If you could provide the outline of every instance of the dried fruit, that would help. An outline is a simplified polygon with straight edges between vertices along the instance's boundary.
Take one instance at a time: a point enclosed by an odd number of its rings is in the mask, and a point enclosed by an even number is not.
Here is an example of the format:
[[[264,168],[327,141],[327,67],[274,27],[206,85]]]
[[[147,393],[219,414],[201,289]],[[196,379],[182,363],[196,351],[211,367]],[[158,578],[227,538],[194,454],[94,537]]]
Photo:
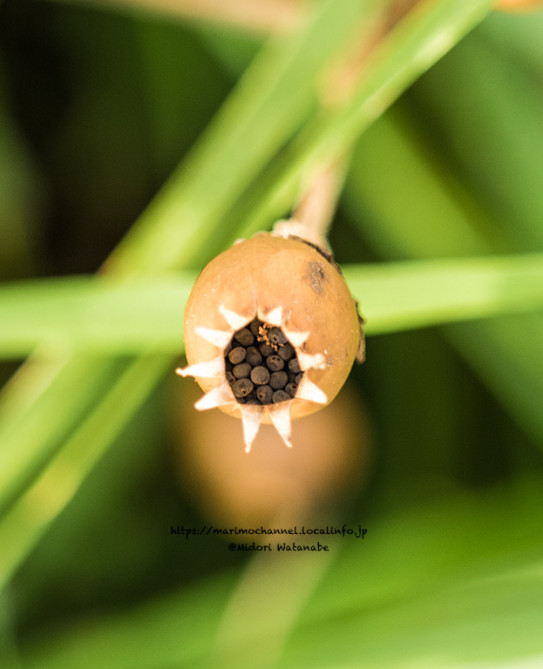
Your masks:
[[[291,420],[315,412],[333,400],[346,379],[355,358],[363,360],[363,335],[356,305],[338,267],[327,253],[299,238],[285,237],[272,233],[261,233],[249,239],[238,242],[211,261],[198,277],[186,306],[185,317],[185,343],[188,367],[176,371],[183,376],[194,376],[206,394],[194,405],[201,410],[217,407],[226,413],[242,418],[246,448],[248,452],[262,422],[273,423],[286,444],[290,446]]]

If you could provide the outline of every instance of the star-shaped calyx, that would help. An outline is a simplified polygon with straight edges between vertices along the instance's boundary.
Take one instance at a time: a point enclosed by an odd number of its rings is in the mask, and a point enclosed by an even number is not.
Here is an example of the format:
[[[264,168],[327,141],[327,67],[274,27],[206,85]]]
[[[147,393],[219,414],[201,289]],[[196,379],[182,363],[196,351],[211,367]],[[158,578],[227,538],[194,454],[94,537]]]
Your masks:
[[[322,353],[310,354],[305,350],[310,331],[303,332],[290,328],[281,305],[266,311],[257,306],[256,312],[250,319],[220,304],[219,309],[226,324],[224,329],[215,329],[196,327],[195,334],[219,350],[219,354],[210,360],[196,362],[175,372],[182,376],[191,376],[201,379],[216,379],[219,383],[199,399],[194,406],[197,410],[216,408],[237,408],[241,415],[245,445],[245,450],[249,452],[262,422],[271,422],[287,446],[291,447],[291,413],[293,405],[298,399],[320,404],[327,404],[327,396],[309,377],[308,373],[314,369],[322,369],[327,365]]]

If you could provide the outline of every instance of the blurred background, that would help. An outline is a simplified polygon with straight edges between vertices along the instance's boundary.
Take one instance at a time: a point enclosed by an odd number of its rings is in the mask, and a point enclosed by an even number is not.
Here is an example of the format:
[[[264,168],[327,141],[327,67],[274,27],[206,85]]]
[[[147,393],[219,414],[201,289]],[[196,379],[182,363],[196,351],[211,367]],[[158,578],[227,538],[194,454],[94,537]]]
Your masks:
[[[363,294],[356,295],[368,323],[367,362],[355,367],[339,398],[322,412],[296,422],[292,452],[269,430],[262,430],[249,457],[242,450],[241,423],[216,411],[199,414],[191,408],[200,393],[194,383],[172,374],[182,358],[182,301],[175,315],[179,349],[148,353],[136,370],[133,350],[117,345],[116,355],[76,350],[60,337],[23,365],[32,344],[1,344],[0,448],[6,473],[1,500],[0,666],[5,667],[303,667],[344,669],[358,667],[543,667],[543,521],[543,315],[534,311],[489,317],[484,306],[468,321],[451,324],[435,310],[436,326],[413,329],[400,323],[374,332]],[[282,92],[284,102],[260,112],[257,131],[225,154],[212,209],[200,228],[190,220],[191,207],[201,196],[214,142],[237,140],[213,120],[253,61],[288,52],[290,35],[299,32],[312,3],[262,2],[258,9],[242,2],[176,3],[4,0],[0,6],[0,274],[12,302],[2,315],[15,314],[30,342],[39,324],[40,289],[53,277],[52,297],[71,276],[107,271],[106,257],[126,238],[110,266],[122,276],[127,264],[150,268],[155,256],[152,200],[165,183],[179,183],[186,206],[178,217],[180,256],[168,270],[194,273],[231,240],[259,226],[255,212],[277,183],[299,137],[311,136],[314,119],[325,126],[334,104],[320,118],[315,95],[295,106],[298,79]],[[345,266],[410,262],[486,258],[543,253],[543,12],[503,14],[486,7],[465,37],[425,72],[374,122],[340,140],[353,152],[330,238],[337,262]],[[170,527],[366,527],[366,538],[326,537],[329,553],[291,555],[230,551],[230,537],[171,535]],[[255,154],[259,177],[228,199],[228,161],[237,166],[239,146],[257,150],[260,140],[276,152],[268,172],[265,153]],[[367,13],[368,44],[379,40],[413,3],[390,3],[387,16]],[[302,80],[318,50],[317,27],[292,52],[291,71]],[[322,68],[327,77],[337,55],[325,41]],[[17,289],[29,280],[32,300],[18,302]],[[416,40],[423,12],[404,30]],[[328,39],[341,43],[348,15]],[[261,80],[263,101],[279,75]],[[242,117],[249,93],[229,108]],[[291,209],[279,201],[275,219]],[[225,220],[210,222],[215,211],[225,211]],[[265,133],[276,121],[283,134]],[[151,318],[143,300],[141,319]]]

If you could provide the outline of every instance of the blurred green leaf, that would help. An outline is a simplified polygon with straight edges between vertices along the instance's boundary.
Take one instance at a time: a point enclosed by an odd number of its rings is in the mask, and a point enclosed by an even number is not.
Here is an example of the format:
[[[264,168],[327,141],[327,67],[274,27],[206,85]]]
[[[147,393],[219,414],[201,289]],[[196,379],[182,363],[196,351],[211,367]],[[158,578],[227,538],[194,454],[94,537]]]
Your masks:
[[[451,321],[478,319],[505,313],[540,310],[543,297],[543,256],[535,254],[529,256],[480,258],[403,262],[345,268],[345,275],[354,295],[359,298],[361,311],[368,319],[368,334],[375,334],[391,332],[418,327],[443,324]]]
[[[82,277],[30,281],[0,287],[0,319],[4,324],[0,337],[0,356],[25,356],[39,345],[43,350],[90,351],[94,354],[135,354],[152,348],[174,355],[183,352],[182,314],[196,275],[189,272],[167,279],[152,279],[124,284],[111,280]],[[543,256],[538,254],[516,256],[385,263],[377,265],[344,266],[343,271],[352,293],[359,299],[368,334],[378,334],[463,320],[478,319],[499,315],[543,310]]]
[[[206,238],[221,230],[223,215],[274,154],[298,127],[317,102],[316,81],[331,58],[340,51],[344,42],[352,34],[353,26],[364,22],[374,11],[375,0],[346,0],[340,4],[327,0],[316,3],[312,17],[299,32],[286,38],[275,38],[262,51],[249,68],[185,163],[179,168],[121,243],[108,262],[108,271],[118,274],[144,274],[161,272],[183,265],[183,259],[200,255]]]
[[[504,239],[499,230],[495,241],[489,216],[442,166],[424,145],[406,114],[397,109],[394,113],[385,115],[368,131],[359,144],[345,192],[345,202],[359,230],[385,258],[411,258],[449,255],[452,251],[469,255],[477,250],[491,253],[503,245]],[[543,443],[543,415],[534,399],[543,395],[543,358],[533,355],[532,346],[515,347],[512,343],[520,331],[522,338],[538,346],[543,340],[543,318],[538,314],[526,325],[517,328],[513,318],[502,326],[497,323],[491,336],[494,324],[457,326],[447,333],[482,376],[496,395],[539,443]],[[432,195],[421,204],[420,194],[427,191]],[[520,382],[512,385],[505,380],[515,378]],[[385,193],[394,192],[394,198],[386,197]],[[463,291],[469,293],[471,289],[464,284]],[[485,351],[478,359],[476,351]],[[533,288],[539,283],[534,277]]]
[[[414,80],[433,65],[488,13],[494,3],[486,0],[469,3],[460,3],[453,0],[423,2],[388,34],[371,59],[371,68],[360,73],[349,96],[337,103],[326,106],[303,128],[285,155],[280,155],[276,163],[269,166],[273,176],[266,185],[267,191],[260,204],[253,207],[242,230],[242,236],[266,227],[271,219],[276,218],[292,204],[292,199],[302,192],[312,177],[314,168],[329,164],[350,151],[360,135],[393,103]]]
[[[59,350],[73,353],[91,351],[95,354],[124,355],[140,353],[151,348],[175,355],[183,351],[183,311],[196,276],[193,272],[177,273],[176,278],[156,278],[136,281],[128,285],[105,278],[83,277],[37,280],[0,287],[0,319],[6,324],[0,335],[0,351],[17,357],[23,357],[40,345],[45,355],[48,348],[53,356]]]
[[[4,545],[0,558],[0,587],[4,585],[53,520],[72,498],[87,474],[120,431],[146,396],[148,387],[154,384],[163,375],[170,358],[153,354],[141,357],[113,382],[103,400],[98,400],[79,425],[73,427],[73,432],[65,441],[61,450],[52,456],[43,473],[37,476],[31,485],[10,507],[0,520],[0,544]],[[1,483],[4,496],[18,480],[16,474]],[[28,457],[22,467],[23,471],[29,466]]]
[[[426,0],[383,41],[349,96],[319,110],[322,76],[343,48],[358,17],[367,28],[388,2],[321,3],[301,33],[268,44],[210,127],[110,261],[103,276],[50,279],[7,285],[0,292],[0,353],[18,357],[39,346],[0,396],[0,583],[19,573],[4,592],[14,598],[0,629],[17,630],[21,666],[28,667],[273,667],[421,667],[538,666],[541,662],[541,456],[492,403],[478,381],[432,330],[372,340],[372,359],[362,370],[375,427],[375,473],[370,490],[349,514],[369,528],[365,542],[335,541],[328,560],[288,561],[281,555],[263,555],[252,561],[224,550],[230,564],[241,565],[190,584],[191,568],[205,553],[188,545],[186,560],[169,564],[180,571],[172,595],[118,600],[108,587],[124,567],[124,555],[103,579],[83,560],[67,575],[52,558],[66,546],[53,531],[46,538],[52,552],[36,553],[28,571],[19,567],[80,489],[91,468],[115,440],[126,425],[168,369],[173,373],[173,355],[182,351],[182,311],[197,269],[225,244],[283,217],[320,163],[350,152],[359,135],[418,77],[490,11],[494,3]],[[350,219],[337,219],[350,262],[380,258],[381,264],[345,266],[345,276],[366,317],[369,335],[449,323],[445,334],[529,435],[541,442],[543,261],[540,253],[542,197],[537,187],[541,166],[539,17],[493,16],[417,83],[396,108],[374,124],[358,144],[344,200]],[[88,104],[99,114],[88,116],[84,97],[78,99],[78,129],[61,119],[58,127],[94,143],[93,120],[136,103],[148,135],[138,145],[158,173],[194,135],[177,124],[201,114],[177,114],[182,98],[176,84],[185,64],[208,61],[196,33],[175,46],[181,33],[150,29],[142,20],[106,88],[100,75],[93,80]],[[72,612],[62,593],[43,598],[43,583],[55,565],[65,591],[102,589],[107,613]],[[91,495],[79,495],[80,516],[64,514],[67,542],[70,522],[96,534],[89,550],[102,542],[100,512]],[[121,21],[102,34],[89,35],[87,48],[102,60],[105,74],[111,59],[108,38],[127,26]],[[136,541],[151,536],[127,499],[108,518],[130,515]],[[123,74],[141,76],[150,89],[146,98],[137,86],[131,99],[114,85]],[[70,181],[84,185],[92,199],[94,191],[83,153]],[[112,477],[108,496],[102,478],[95,489],[105,509],[121,488]],[[116,203],[116,180],[117,164],[98,175]],[[77,44],[81,39],[61,12],[54,29]],[[509,485],[486,491],[476,475],[484,469],[489,481],[501,476]],[[143,505],[164,492],[127,486]],[[199,99],[199,73],[193,70],[182,83]],[[121,112],[119,138],[139,135],[138,123],[125,128]],[[39,597],[46,619],[24,617]],[[0,664],[18,660],[11,638]],[[61,157],[65,146],[55,136],[48,139]],[[122,166],[138,159],[124,148]],[[231,57],[237,42],[234,33],[225,58]],[[165,452],[171,437],[157,433]],[[31,571],[38,583],[25,592]],[[120,540],[112,553],[128,546]],[[533,481],[518,474],[533,471]]]
[[[220,231],[222,220],[271,159],[293,138],[292,163],[284,177],[272,169],[273,179],[263,205],[227,233],[232,234],[254,224],[263,211],[277,207],[277,197],[303,179],[301,174],[349,148],[360,132],[419,75],[428,68],[486,14],[492,3],[488,0],[459,4],[450,0],[425,3],[392,33],[352,98],[326,113],[315,115],[314,123],[303,125],[318,104],[315,81],[342,48],[356,21],[365,24],[373,17],[377,3],[354,0],[337,4],[329,0],[316,5],[315,14],[302,31],[288,38],[275,40],[266,46],[199,143],[107,262],[104,270],[129,283],[137,277],[163,273],[171,268],[190,268],[206,255],[210,238]],[[27,363],[0,398],[0,468],[8,461],[10,477],[0,493],[10,506],[0,526],[0,542],[10,547],[3,564],[3,583],[17,568],[57,514],[69,502],[92,463],[114,439],[137,406],[157,382],[168,363],[166,358],[152,350],[139,360],[97,360],[70,353],[40,372],[37,355]],[[507,291],[502,291],[494,305],[509,299]],[[38,390],[33,386],[36,369],[40,380]],[[419,304],[416,309],[423,313],[429,305]]]
[[[97,661],[104,667],[132,668],[158,666],[198,667],[204,650],[210,648],[220,620],[222,607],[226,602],[234,584],[236,574],[225,574],[213,579],[207,584],[198,584],[182,593],[182,598],[176,593],[126,612],[120,620],[110,619],[110,624],[103,627],[99,619],[70,632],[71,639],[50,639],[44,642],[51,650],[42,654],[39,650],[35,656],[24,658],[24,666],[56,667],[54,669],[95,667]]]
[[[1,409],[3,422],[1,426],[0,455],[0,508],[2,512],[29,483],[46,464],[69,434],[91,410],[94,402],[98,401],[107,393],[116,377],[123,369],[123,362],[116,360],[104,360],[95,356],[81,354],[75,359],[69,354],[62,356],[62,351],[49,349],[44,357],[36,353],[31,368],[25,368],[22,376],[16,376],[3,388]]]
[[[543,249],[543,193],[541,188],[543,143],[543,126],[541,122],[543,92],[537,83],[543,75],[543,58],[540,52],[540,39],[530,39],[533,34],[543,34],[543,12],[537,12],[521,17],[506,17],[496,13],[490,16],[475,36],[469,36],[438,68],[421,79],[413,90],[414,99],[423,102],[425,115],[434,119],[442,144],[471,190],[496,222],[496,228],[503,227],[519,249],[531,251]],[[521,48],[535,50],[531,59],[518,53]],[[451,95],[451,90],[463,91],[461,95]]]
[[[327,0],[318,4],[314,15],[303,31],[291,37],[288,46],[284,39],[278,39],[267,46],[233,94],[222,113],[181,169],[177,171],[118,249],[113,253],[107,266],[109,272],[126,277],[152,273],[163,273],[174,262],[186,268],[206,246],[208,238],[220,224],[221,214],[242,187],[253,178],[256,165],[281,143],[300,121],[300,116],[314,98],[313,79],[351,31],[353,19],[365,17],[373,4],[352,0],[339,5]],[[0,499],[6,504],[36,477],[41,467],[70,441],[70,434],[93,413],[93,403],[99,402],[100,411],[114,413],[118,401],[115,393],[107,394],[105,384],[112,374],[131,379],[131,396],[135,401],[151,391],[160,376],[148,372],[144,362],[106,359],[101,363],[73,353],[71,359],[64,351],[59,362],[40,369],[38,354],[29,361],[0,396],[0,471],[4,472],[4,485],[0,487]],[[114,437],[115,431],[104,423],[96,427],[96,434],[87,433],[89,453],[94,452],[94,444]],[[136,407],[127,402],[127,416]],[[81,481],[76,467],[70,475]],[[39,377],[38,393],[34,388],[36,373]],[[32,537],[26,537],[25,546],[33,545]],[[289,113],[280,112],[285,105]],[[10,542],[8,530],[4,540]],[[50,410],[61,406],[63,411]]]
[[[298,621],[284,648],[275,625],[252,628],[251,619],[259,609],[275,610],[290,601],[290,592],[284,586],[284,572],[295,569],[284,554],[274,554],[255,559],[250,580],[255,585],[238,612],[237,635],[216,645],[220,618],[238,575],[229,571],[136,609],[64,630],[53,639],[38,641],[25,654],[25,667],[36,669],[71,667],[76,660],[82,669],[93,664],[98,656],[103,668],[160,666],[215,667],[218,656],[223,667],[262,669],[272,667],[352,667],[364,665],[387,668],[421,666],[448,667],[465,662],[515,660],[543,654],[543,643],[537,632],[543,620],[540,603],[542,594],[540,537],[543,526],[538,510],[542,502],[540,481],[534,480],[512,488],[499,488],[477,497],[466,494],[425,507],[397,513],[361,525],[369,530],[364,539],[326,537],[335,558],[312,596],[295,604],[300,609]],[[262,648],[277,650],[281,659],[272,661]],[[177,629],[174,643],[168,630]],[[293,613],[285,605],[284,616]]]

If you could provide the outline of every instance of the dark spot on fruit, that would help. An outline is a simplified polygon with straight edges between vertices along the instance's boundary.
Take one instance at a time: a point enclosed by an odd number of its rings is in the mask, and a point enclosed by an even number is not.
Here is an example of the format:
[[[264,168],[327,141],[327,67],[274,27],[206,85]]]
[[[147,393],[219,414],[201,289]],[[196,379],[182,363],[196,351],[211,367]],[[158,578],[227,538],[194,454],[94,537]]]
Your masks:
[[[316,262],[309,262],[309,272],[308,276],[310,285],[313,290],[318,294],[322,294],[324,290],[323,284],[327,282],[325,271],[323,267],[320,263]]]

